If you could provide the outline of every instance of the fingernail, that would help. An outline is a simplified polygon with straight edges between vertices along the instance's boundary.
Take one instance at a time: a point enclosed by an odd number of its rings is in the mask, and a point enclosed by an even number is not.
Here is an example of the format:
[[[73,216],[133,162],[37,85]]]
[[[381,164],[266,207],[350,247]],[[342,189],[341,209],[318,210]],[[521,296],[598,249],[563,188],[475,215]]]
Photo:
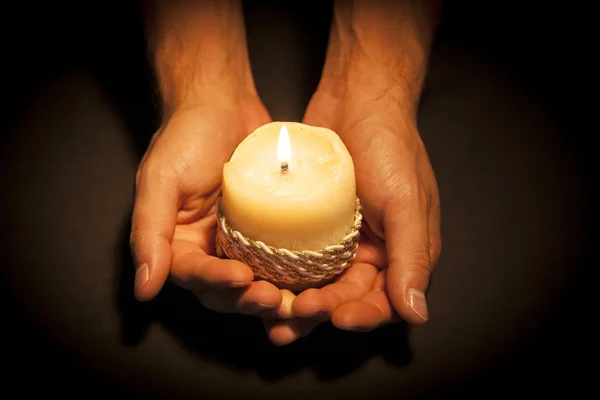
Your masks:
[[[145,263],[138,268],[137,267],[134,285],[135,291],[139,295],[144,286],[148,280],[149,278],[149,270],[148,265],[149,264]]]
[[[272,309],[274,308],[274,306],[269,304],[257,302],[256,305],[258,309],[258,310],[262,311]]]
[[[422,320],[427,321],[428,319],[428,309],[425,296],[423,292],[412,288],[408,290],[409,304],[410,307]]]
[[[235,281],[229,281],[226,285],[230,287],[242,287],[246,286],[251,282]]]

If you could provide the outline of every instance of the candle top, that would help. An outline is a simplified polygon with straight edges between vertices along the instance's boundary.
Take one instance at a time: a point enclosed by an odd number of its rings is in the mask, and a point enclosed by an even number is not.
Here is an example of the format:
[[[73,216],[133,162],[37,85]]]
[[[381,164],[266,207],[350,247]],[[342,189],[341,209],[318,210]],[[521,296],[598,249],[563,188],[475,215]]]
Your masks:
[[[248,136],[236,150],[225,167],[251,185],[247,185],[246,189],[270,193],[283,197],[288,201],[303,201],[315,195],[314,187],[339,180],[343,169],[348,160],[340,156],[347,151],[337,134],[325,128],[316,128],[297,123],[287,123],[275,122],[279,130],[272,126],[268,129],[259,129]],[[287,172],[282,174],[281,162],[287,162]]]

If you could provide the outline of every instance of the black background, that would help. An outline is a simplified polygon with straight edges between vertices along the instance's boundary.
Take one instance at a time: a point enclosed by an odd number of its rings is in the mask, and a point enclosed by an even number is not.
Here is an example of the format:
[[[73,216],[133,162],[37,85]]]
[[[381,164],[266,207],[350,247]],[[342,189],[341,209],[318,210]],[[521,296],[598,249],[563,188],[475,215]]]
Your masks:
[[[550,198],[567,196],[553,216],[558,220],[571,219],[564,212],[572,212],[577,224],[552,226],[566,239],[560,243],[565,264],[537,268],[539,281],[565,279],[549,312],[499,357],[487,358],[480,370],[471,369],[455,381],[434,374],[404,394],[434,395],[465,394],[485,396],[500,394],[579,394],[592,387],[596,345],[592,323],[595,316],[592,273],[595,260],[591,254],[593,242],[592,178],[595,150],[591,136],[598,131],[591,123],[596,102],[591,59],[598,46],[594,42],[595,23],[591,19],[593,3],[448,1],[437,41],[460,46],[509,76],[543,106],[543,112],[555,121],[552,142],[561,144],[549,151],[568,154],[571,168],[564,177],[577,182],[578,194],[546,193]],[[25,3],[7,5],[2,14],[3,125],[2,176],[2,236],[2,340],[3,387],[27,392],[97,395],[105,393],[164,394],[170,391],[168,381],[185,382],[172,376],[178,369],[166,369],[164,380],[146,381],[128,365],[98,365],[81,350],[93,347],[94,337],[83,337],[71,346],[66,331],[77,331],[78,320],[69,320],[64,309],[48,317],[49,307],[34,306],[50,300],[19,278],[29,267],[24,252],[55,254],[42,262],[49,270],[61,268],[61,260],[71,255],[46,252],[44,243],[11,239],[16,225],[13,206],[36,191],[26,184],[11,186],[11,169],[18,159],[36,163],[37,155],[15,145],[19,124],[26,120],[39,93],[57,94],[62,88],[53,84],[55,78],[83,69],[91,71],[107,92],[117,114],[123,116],[139,159],[156,124],[155,99],[144,55],[143,35],[135,2]],[[261,332],[236,334],[237,319],[204,312],[197,318],[185,314],[199,311],[187,294],[169,286],[152,304],[139,305],[131,298],[132,271],[121,273],[114,302],[124,326],[115,351],[127,360],[129,350],[143,339],[153,321],[160,321],[167,329],[180,332],[181,341],[199,357],[242,371],[259,371],[256,378],[267,385],[310,367],[326,382],[342,379],[350,371],[361,369],[373,355],[381,355],[399,371],[397,381],[387,372],[385,383],[374,379],[373,384],[360,386],[347,379],[347,392],[366,397],[370,390],[379,397],[402,397],[406,377],[402,377],[402,367],[411,363],[409,344],[399,343],[400,351],[387,348],[391,338],[404,336],[405,326],[401,325],[356,338],[324,326],[309,339],[280,350],[269,347]],[[298,97],[286,103],[278,102],[274,88],[295,85],[276,73],[257,67],[257,87],[275,119],[297,119],[317,83],[331,10],[329,2],[255,2],[247,3],[247,22],[255,33],[248,39],[253,65],[269,65],[277,51],[263,49],[263,36],[281,32],[273,42],[275,47],[296,46],[293,59],[280,60],[280,68],[295,68],[294,76],[306,83],[293,88]],[[201,388],[192,385],[189,394],[224,397],[220,388],[237,384],[216,375]],[[249,390],[239,387],[241,398],[261,397],[262,383]],[[32,214],[18,215],[23,227],[33,225]],[[454,293],[448,293],[438,311],[452,306]],[[294,378],[280,396],[294,397]],[[128,252],[124,244],[117,257],[127,266]],[[533,237],[528,246],[542,246],[548,243]],[[222,328],[206,334],[209,325],[218,323]],[[155,359],[146,368],[161,368],[161,361]],[[489,347],[501,340],[488,333]],[[213,344],[230,341],[244,342],[228,346]],[[336,342],[327,352],[320,344]],[[518,250],[510,246],[505,249],[519,257]],[[56,325],[48,329],[42,321],[50,320]],[[164,366],[178,363],[166,356]],[[307,63],[302,69],[295,66],[299,59]],[[328,358],[333,354],[343,361],[333,362]],[[304,382],[298,381],[298,393],[302,393]],[[127,226],[114,235],[125,236]],[[202,344],[197,342],[198,335],[204,335]],[[552,272],[562,268],[569,274]],[[8,196],[8,190],[22,192]],[[245,326],[257,325],[249,319]],[[429,101],[427,90],[422,102]]]

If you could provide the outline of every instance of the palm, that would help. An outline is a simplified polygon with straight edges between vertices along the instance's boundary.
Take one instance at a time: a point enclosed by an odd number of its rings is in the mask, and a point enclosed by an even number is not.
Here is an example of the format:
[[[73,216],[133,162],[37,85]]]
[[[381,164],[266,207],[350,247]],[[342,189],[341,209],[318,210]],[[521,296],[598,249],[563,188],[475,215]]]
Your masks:
[[[170,215],[167,209],[174,206],[171,229],[163,235],[170,241],[165,253],[170,255],[170,261],[164,262],[165,268],[154,272],[163,274],[177,284],[196,293],[205,306],[216,311],[256,313],[256,306],[271,310],[281,304],[281,294],[276,287],[266,282],[253,282],[254,276],[251,268],[238,261],[215,258],[214,238],[217,220],[215,206],[220,190],[223,166],[237,145],[248,133],[269,120],[268,114],[257,101],[243,106],[203,106],[176,111],[156,134],[142,163],[138,176],[140,190],[137,201],[142,208],[147,202],[145,192],[152,190],[162,195],[153,198],[155,207],[162,208],[162,214]],[[155,217],[167,218],[159,214]],[[156,287],[153,292],[161,289]]]
[[[178,186],[181,200],[177,215],[174,241],[185,241],[197,247],[206,254],[214,255],[214,232],[216,225],[215,205],[220,189],[223,165],[235,147],[238,137],[231,135],[218,135],[217,132],[229,132],[244,131],[244,128],[221,118],[218,123],[213,123],[201,118],[201,110],[197,110],[178,123],[178,129],[186,130],[177,134],[177,144],[173,146],[172,155],[179,172]]]
[[[386,200],[386,183],[376,171],[381,171],[372,158],[366,159],[360,142],[344,140],[354,162],[356,170],[357,194],[363,204],[363,226],[361,230],[361,239],[356,257],[351,267],[338,277],[333,285],[325,288],[330,294],[313,292],[314,300],[306,296],[300,297],[296,307],[301,313],[310,314],[311,308],[325,308],[333,319],[333,323],[341,327],[356,327],[355,320],[359,319],[362,321],[378,319],[381,310],[375,307],[359,307],[358,311],[355,304],[353,309],[345,311],[338,308],[350,301],[359,299],[374,290],[380,291],[385,286],[385,269],[388,265],[382,233],[381,206]],[[316,95],[307,110],[304,120],[307,124],[327,127],[337,132],[347,132],[349,137],[359,137],[358,132],[353,135],[350,131],[359,129],[364,118],[358,110],[350,112],[342,112],[336,99]],[[351,116],[340,120],[339,115]],[[330,298],[323,303],[323,298]]]
[[[427,311],[420,313],[416,311],[410,290],[421,290],[427,286],[431,269],[436,263],[440,253],[439,200],[436,181],[423,144],[410,118],[404,120],[392,99],[340,99],[319,91],[310,102],[304,120],[307,124],[327,127],[340,133],[355,163],[358,195],[362,200],[364,221],[360,245],[353,265],[332,283],[320,289],[310,289],[298,295],[293,304],[294,316],[309,319],[283,322],[269,328],[272,341],[284,343],[305,335],[316,325],[315,318],[330,319],[339,328],[353,330],[370,330],[401,317],[413,323],[422,323],[427,320]]]
[[[177,213],[174,240],[186,241],[200,249],[207,254],[214,254],[213,238],[211,234],[215,226],[215,217],[214,206],[220,189],[222,168],[241,136],[247,129],[242,122],[218,114],[226,112],[212,107],[199,107],[175,113],[157,134],[148,153],[146,165],[158,164],[163,166],[163,174],[173,176],[177,186],[179,202]]]
[[[382,290],[385,285],[385,272],[380,270],[387,265],[385,247],[382,239],[372,231],[370,225],[382,225],[372,217],[378,214],[371,211],[379,204],[378,200],[369,194],[379,191],[371,189],[367,174],[361,174],[361,169],[357,169],[357,183],[358,193],[363,205],[363,226],[361,230],[361,238],[355,259],[352,265],[331,283],[319,289],[314,288],[301,292],[293,302],[293,313],[298,319],[278,322],[266,326],[271,340],[276,343],[284,344],[306,335],[322,320],[331,319],[336,326],[350,329],[363,324],[373,328],[380,324],[382,320],[391,320],[393,316],[372,303],[352,304],[353,301],[365,296],[375,297],[379,301],[378,297],[383,294]],[[310,125],[327,127],[339,133],[340,126],[336,122],[336,103],[316,96],[309,106],[303,122]],[[353,147],[346,144],[355,162],[359,154],[354,153]]]

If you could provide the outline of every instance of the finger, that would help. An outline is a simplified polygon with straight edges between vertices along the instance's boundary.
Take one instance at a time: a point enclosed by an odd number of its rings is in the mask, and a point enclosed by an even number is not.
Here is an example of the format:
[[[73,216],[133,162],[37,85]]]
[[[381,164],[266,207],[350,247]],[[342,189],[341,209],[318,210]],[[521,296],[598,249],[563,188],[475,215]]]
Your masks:
[[[294,301],[292,307],[295,316],[305,318],[315,318],[321,320],[328,320],[331,316],[336,308],[347,302],[358,299],[365,295],[371,288],[378,272],[378,268],[372,264],[362,263],[355,263],[335,282],[319,289],[309,289],[299,294]]]
[[[137,299],[141,301],[151,300],[162,288],[168,276],[171,262],[171,241],[174,233],[178,204],[178,196],[176,186],[167,176],[148,167],[146,162],[144,169],[139,175],[132,219],[132,226],[130,238],[131,249],[136,269],[134,292]]]
[[[269,339],[275,346],[283,346],[292,343],[300,338],[308,336],[320,322],[312,319],[291,319],[293,320],[277,321],[273,321],[265,320],[263,323]]]
[[[430,250],[428,224],[428,215],[426,195],[418,189],[418,185],[414,185],[415,190],[388,203],[384,209],[384,226],[389,264],[387,276],[387,291],[394,308],[404,320],[410,323],[419,324],[425,323],[429,317],[425,293],[428,286],[431,274]]]
[[[323,112],[323,109],[321,108],[319,103],[314,101],[313,97],[309,102],[302,120],[302,123],[314,126],[318,126],[333,129],[330,121],[333,120],[332,115]]]
[[[200,301],[205,307],[214,311],[225,313],[239,313],[251,315],[261,316],[265,318],[272,316],[274,311],[280,306],[282,300],[282,296],[278,288],[266,281],[254,281],[247,286],[242,288],[220,289],[212,289],[204,291],[195,291],[196,294]]]
[[[378,275],[375,283],[373,289],[360,299],[345,304],[336,309],[332,316],[332,321],[333,325],[340,329],[363,332],[370,331],[391,322],[400,320],[398,316],[394,311],[385,290],[385,280],[386,270],[381,270]]]
[[[293,303],[296,297],[294,293],[289,290],[285,289],[281,289],[280,291],[282,298],[282,300],[279,306],[275,311],[273,315],[273,319],[290,319],[294,317],[292,309]]]
[[[249,285],[254,279],[254,274],[251,268],[245,264],[236,260],[222,259],[208,255],[199,247],[195,244],[188,241],[175,239],[171,244],[172,254],[171,279],[178,285],[187,289],[208,289],[210,288],[241,287]]]
[[[441,215],[439,195],[436,190],[433,199],[430,211],[429,220],[430,253],[430,255],[432,270],[438,264],[442,249],[441,226]]]
[[[356,256],[353,262],[356,263],[367,263],[375,266],[381,269],[387,267],[387,258],[385,244],[383,240],[376,236],[365,221],[361,230],[360,244],[357,250]]]

